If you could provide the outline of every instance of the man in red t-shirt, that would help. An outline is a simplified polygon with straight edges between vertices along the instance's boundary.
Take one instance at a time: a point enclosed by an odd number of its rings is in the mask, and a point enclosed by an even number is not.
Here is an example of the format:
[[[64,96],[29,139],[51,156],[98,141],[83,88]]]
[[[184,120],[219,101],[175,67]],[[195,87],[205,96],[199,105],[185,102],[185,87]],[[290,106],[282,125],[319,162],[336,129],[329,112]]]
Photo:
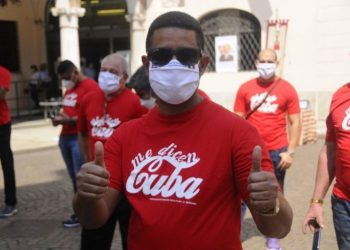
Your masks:
[[[290,230],[292,219],[292,210],[282,194],[278,189],[278,183],[272,171],[272,166],[263,143],[255,128],[242,119],[198,94],[199,78],[205,71],[210,58],[202,53],[204,45],[204,36],[200,25],[197,20],[185,13],[175,11],[163,14],[154,20],[149,29],[146,41],[147,56],[141,58],[149,76],[150,84],[156,98],[156,107],[143,117],[122,124],[118,129],[107,141],[103,149],[101,142],[95,144],[94,161],[83,165],[78,175],[79,188],[74,200],[74,208],[80,220],[85,227],[95,228],[103,224],[111,215],[122,193],[126,196],[132,208],[129,228],[128,249],[174,249],[242,249],[240,238],[240,199],[246,200],[260,231],[266,235],[278,237],[284,237]]]
[[[329,115],[326,120],[327,129],[325,143],[320,152],[317,169],[315,186],[309,209],[306,215],[303,225],[304,234],[309,225],[313,232],[317,228],[317,224],[323,228],[323,200],[334,178],[336,179],[331,200],[332,204],[333,220],[339,249],[350,249],[350,158],[350,83],[347,83],[337,90],[334,94],[331,102]],[[315,226],[315,219],[317,223]]]
[[[79,111],[78,122],[79,138],[85,161],[93,160],[94,152],[94,146],[97,141],[104,143],[121,124],[129,120],[137,118],[146,113],[148,109],[141,105],[140,98],[125,86],[128,77],[127,70],[127,63],[123,56],[117,53],[106,56],[102,61],[98,79],[99,89],[85,96]],[[121,234],[123,249],[127,249],[127,236],[130,213],[130,208],[125,198],[118,205],[110,219],[100,228],[92,230],[87,230],[83,229],[81,243],[81,250],[87,249],[106,250],[110,249],[114,233],[116,222],[118,219]]]
[[[299,99],[297,93],[292,85],[283,79],[276,76],[275,71],[278,63],[276,53],[270,49],[264,49],[259,53],[256,65],[259,75],[259,77],[251,80],[241,85],[237,93],[234,105],[234,112],[244,118],[258,129],[268,150],[273,163],[276,176],[283,191],[284,188],[284,180],[286,171],[292,164],[295,151],[298,143],[301,130],[300,114]],[[267,249],[280,249],[279,241],[276,239],[267,239]],[[289,130],[289,135],[287,138],[287,130]],[[244,217],[244,208],[242,214]]]
[[[83,75],[71,61],[65,60],[58,65],[58,73],[61,79],[63,88],[66,89],[62,102],[62,112],[58,115],[52,118],[53,126],[62,125],[62,129],[59,138],[59,147],[73,185],[74,194],[77,190],[76,181],[76,175],[80,169],[81,165],[84,163],[80,153],[80,149],[78,139],[77,124],[78,110],[81,104],[83,97],[90,92],[98,90],[98,84],[93,80]],[[73,213],[68,220],[63,221],[63,226],[69,228],[79,226],[79,221]]]
[[[12,216],[17,213],[16,204],[17,204],[16,191],[15,175],[13,154],[11,148],[10,144],[11,138],[11,119],[8,104],[6,98],[6,94],[10,88],[11,79],[11,75],[9,71],[4,67],[0,66],[0,154],[1,164],[3,172],[4,183],[5,189],[4,188],[5,196],[5,207],[0,210],[0,218],[6,218]]]

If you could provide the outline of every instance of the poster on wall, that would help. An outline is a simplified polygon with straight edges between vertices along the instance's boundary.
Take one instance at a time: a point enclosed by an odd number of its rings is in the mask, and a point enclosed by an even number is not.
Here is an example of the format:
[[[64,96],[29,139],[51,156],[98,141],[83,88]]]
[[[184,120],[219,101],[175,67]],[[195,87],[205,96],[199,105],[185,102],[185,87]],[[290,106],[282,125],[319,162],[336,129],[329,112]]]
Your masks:
[[[266,48],[268,48],[272,49],[276,52],[278,59],[280,61],[279,68],[279,72],[281,76],[283,69],[283,64],[285,55],[286,47],[287,36],[288,24],[288,20],[279,19],[275,19],[273,20],[268,20],[267,27],[267,33]]]
[[[216,72],[237,72],[238,70],[238,49],[237,36],[217,36],[219,37],[215,37],[215,58]]]

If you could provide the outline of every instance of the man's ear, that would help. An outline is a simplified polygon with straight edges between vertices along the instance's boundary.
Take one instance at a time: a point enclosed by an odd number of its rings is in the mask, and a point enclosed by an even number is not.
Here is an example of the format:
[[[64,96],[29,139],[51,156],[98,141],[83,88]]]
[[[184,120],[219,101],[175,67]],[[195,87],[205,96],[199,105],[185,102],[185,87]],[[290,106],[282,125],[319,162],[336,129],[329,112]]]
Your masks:
[[[126,82],[129,76],[128,75],[125,71],[123,74],[123,78],[125,82]]]
[[[204,55],[203,55],[200,60],[199,65],[199,72],[201,77],[204,73],[206,69],[210,59],[209,58],[208,56]]]
[[[143,57],[142,55],[142,61],[145,74],[147,77],[149,74],[149,62],[148,57],[144,55]]]

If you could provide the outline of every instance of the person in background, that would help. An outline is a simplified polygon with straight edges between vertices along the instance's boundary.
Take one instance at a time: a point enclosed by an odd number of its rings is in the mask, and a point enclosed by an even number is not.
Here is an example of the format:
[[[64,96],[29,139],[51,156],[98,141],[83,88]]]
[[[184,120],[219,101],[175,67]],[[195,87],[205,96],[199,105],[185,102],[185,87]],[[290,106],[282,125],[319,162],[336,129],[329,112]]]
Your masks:
[[[145,107],[141,105],[140,98],[125,86],[128,78],[126,60],[121,54],[116,53],[106,56],[102,61],[98,79],[99,89],[86,95],[83,100],[79,111],[78,122],[79,139],[85,162],[93,160],[94,152],[94,146],[97,141],[104,143],[113,133],[118,133],[118,127],[125,122],[140,117],[148,111]],[[83,229],[82,233],[81,246],[81,250],[109,250],[111,246],[117,220],[118,220],[121,234],[123,250],[127,250],[127,239],[130,210],[129,204],[125,198],[122,198],[111,217],[102,227],[92,230]]]
[[[210,58],[203,53],[204,37],[202,29],[198,21],[186,13],[175,11],[158,16],[151,24],[146,39],[146,48],[147,54],[142,57],[143,64],[148,73],[151,87],[158,104],[141,118],[132,120],[120,125],[117,131],[110,136],[104,146],[100,142],[96,142],[92,162],[84,164],[78,174],[78,191],[73,200],[74,210],[85,228],[98,228],[110,218],[123,193],[131,204],[131,215],[129,227],[128,244],[129,249],[150,249],[154,250],[173,249],[242,249],[240,230],[241,199],[246,201],[257,225],[262,233],[271,237],[285,237],[290,230],[293,216],[291,208],[279,189],[266,148],[256,129],[246,121],[219,105],[199,95],[197,91],[201,75],[204,73]]]
[[[89,63],[87,67],[85,68],[86,76],[87,76],[93,79],[96,79],[97,75],[96,70],[94,67],[94,64],[93,63]]]
[[[36,108],[39,108],[39,99],[40,81],[40,73],[37,66],[33,64],[33,65],[30,66],[31,72],[31,76],[29,84],[30,92],[30,94]]]
[[[3,174],[4,184],[5,202],[5,206],[0,209],[0,218],[7,218],[15,215],[18,211],[16,207],[17,203],[16,190],[16,186],[14,164],[13,153],[11,149],[11,119],[10,112],[6,98],[6,94],[10,89],[11,79],[11,75],[9,71],[4,67],[0,66],[0,157]]]
[[[145,70],[143,66],[142,66],[137,69],[137,70],[131,77],[128,83],[127,82],[127,87],[134,90],[141,100],[141,104],[147,108],[150,109],[154,107],[156,99],[152,96],[151,89],[148,77],[145,73]]]
[[[47,69],[47,65],[44,63],[43,62],[40,66],[39,77],[39,83],[40,83],[42,88],[45,89],[45,96],[47,100],[50,100],[51,96],[51,89],[52,87],[51,78]]]
[[[96,82],[82,74],[72,62],[68,60],[66,60],[59,63],[58,68],[58,73],[61,79],[63,88],[66,89],[62,102],[62,112],[58,115],[51,118],[53,126],[62,125],[62,129],[59,138],[59,147],[73,185],[74,194],[77,190],[76,181],[76,175],[80,169],[80,168],[83,163],[83,159],[81,155],[79,146],[77,126],[78,110],[81,104],[82,99],[87,93],[98,90],[98,86]],[[78,220],[74,214],[68,219],[63,221],[63,226],[67,228],[76,227],[80,225]]]
[[[326,133],[325,142],[320,152],[317,167],[315,185],[309,208],[306,214],[303,224],[303,232],[306,233],[308,226],[312,232],[319,229],[319,227],[324,228],[323,207],[323,200],[330,186],[335,178],[331,199],[331,203],[333,215],[333,222],[339,250],[345,250],[350,249],[350,97],[350,83],[346,83],[336,91],[333,95],[328,116],[326,120],[326,125],[327,129]]]
[[[255,127],[257,128],[265,143],[274,166],[274,171],[280,186],[284,191],[284,182],[286,170],[290,168],[293,162],[296,147],[297,147],[301,131],[299,99],[297,93],[292,85],[283,79],[276,76],[275,73],[278,63],[276,53],[270,49],[264,49],[259,53],[256,65],[259,75],[259,77],[242,84],[238,90],[234,105],[234,112],[245,119]],[[281,249],[279,240],[275,238],[267,238],[266,245],[268,249]],[[244,216],[245,205],[241,214]],[[287,130],[289,132],[287,137]]]

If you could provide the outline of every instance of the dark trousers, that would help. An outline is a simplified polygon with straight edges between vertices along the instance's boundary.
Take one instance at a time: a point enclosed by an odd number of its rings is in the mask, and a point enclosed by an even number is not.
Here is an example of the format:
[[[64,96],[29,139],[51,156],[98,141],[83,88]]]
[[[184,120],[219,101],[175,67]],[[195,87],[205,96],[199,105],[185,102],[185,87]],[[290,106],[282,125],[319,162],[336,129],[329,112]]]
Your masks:
[[[339,250],[346,250],[350,249],[350,202],[346,200],[339,198],[333,194],[331,198],[332,209],[333,215],[333,222],[334,226]]]
[[[90,230],[84,229],[82,230],[81,239],[81,250],[110,250],[117,220],[118,220],[119,224],[122,242],[122,246],[123,250],[127,250],[127,243],[128,227],[130,215],[130,205],[125,198],[122,198],[118,204],[115,210],[105,225],[97,229]]]
[[[13,206],[17,204],[16,193],[15,173],[14,169],[14,165],[13,154],[10,146],[11,130],[11,123],[9,123],[4,125],[0,125],[0,156],[4,179],[5,195],[5,205]]]
[[[30,94],[32,99],[34,103],[37,108],[39,107],[39,95],[38,97],[39,91],[38,86],[34,84],[30,84]]]

